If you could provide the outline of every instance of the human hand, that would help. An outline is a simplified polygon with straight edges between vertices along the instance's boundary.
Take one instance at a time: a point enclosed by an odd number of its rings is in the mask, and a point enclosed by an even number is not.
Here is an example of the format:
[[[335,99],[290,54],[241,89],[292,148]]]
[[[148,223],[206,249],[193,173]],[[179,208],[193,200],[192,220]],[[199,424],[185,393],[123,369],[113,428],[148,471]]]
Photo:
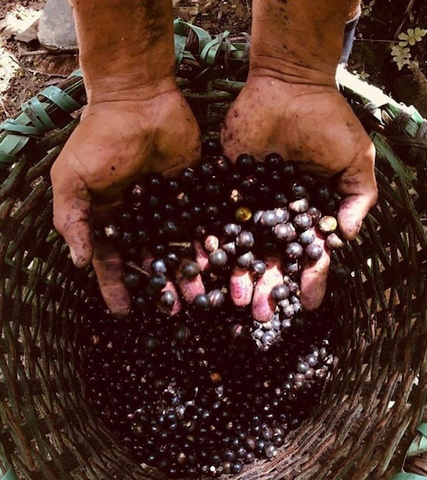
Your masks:
[[[148,172],[160,172],[166,176],[174,174],[198,160],[200,155],[200,135],[197,123],[175,84],[174,79],[162,81],[162,89],[157,88],[154,95],[147,90],[138,98],[136,91],[132,99],[111,100],[111,94],[106,102],[98,97],[96,103],[87,106],[82,116],[82,120],[66,144],[51,170],[54,200],[54,224],[69,246],[72,259],[76,267],[85,267],[92,261],[105,301],[113,313],[118,316],[125,316],[129,310],[129,295],[122,281],[123,262],[116,249],[106,240],[95,239],[93,233],[94,224],[105,225],[122,202],[122,195],[127,186]]]
[[[260,159],[271,153],[280,153],[285,159],[297,161],[301,168],[323,178],[335,179],[339,193],[343,196],[338,215],[338,224],[345,239],[355,239],[365,216],[378,197],[374,172],[375,149],[367,134],[347,103],[334,85],[294,84],[264,73],[250,76],[246,85],[227,115],[221,137],[224,153],[234,161],[240,153],[250,153]],[[252,300],[253,317],[260,321],[268,321],[275,309],[270,297],[271,288],[281,282],[280,263],[278,259],[268,259],[269,268],[263,278],[258,282],[252,295],[248,273],[234,279],[236,291],[250,291],[245,300],[247,304]],[[316,241],[323,249],[323,256],[316,262],[305,263],[301,279],[301,301],[305,310],[314,310],[319,307],[325,293],[330,254],[323,238],[319,236]]]

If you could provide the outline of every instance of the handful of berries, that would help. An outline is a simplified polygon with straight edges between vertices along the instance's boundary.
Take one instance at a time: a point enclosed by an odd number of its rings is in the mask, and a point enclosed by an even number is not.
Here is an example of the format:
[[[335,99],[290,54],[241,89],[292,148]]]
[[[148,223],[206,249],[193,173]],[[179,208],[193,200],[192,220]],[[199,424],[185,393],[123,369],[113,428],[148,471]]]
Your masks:
[[[127,262],[123,281],[132,293],[132,312],[126,320],[114,319],[103,306],[100,298],[89,299],[86,332],[86,381],[91,402],[105,422],[122,440],[139,461],[156,467],[173,477],[198,477],[205,475],[237,474],[257,459],[274,458],[285,443],[287,432],[299,426],[318,402],[322,386],[333,360],[333,351],[330,343],[334,321],[328,298],[317,312],[303,315],[299,297],[299,278],[302,262],[319,260],[323,250],[314,242],[318,235],[323,235],[329,248],[343,248],[343,243],[336,232],[337,222],[334,216],[339,200],[328,185],[318,182],[312,175],[300,172],[296,163],[286,162],[278,155],[268,155],[262,164],[250,155],[241,155],[234,164],[218,151],[218,144],[210,142],[205,146],[206,156],[196,169],[186,168],[174,179],[152,174],[128,189],[123,211],[116,221],[97,233],[115,241]],[[233,301],[231,278],[236,269],[249,274],[255,283],[262,281],[267,269],[264,259],[273,256],[283,257],[283,277],[269,293],[276,308],[270,321],[255,322],[249,305],[237,307]],[[175,277],[179,285],[199,281],[204,290],[188,300],[174,284]]]
[[[206,154],[202,163],[195,169],[185,168],[178,177],[166,178],[159,174],[150,174],[140,183],[132,185],[127,192],[124,210],[116,223],[106,226],[100,234],[114,240],[122,251],[126,262],[126,270],[123,280],[132,294],[132,307],[138,311],[157,308],[172,314],[176,305],[181,302],[188,303],[200,313],[219,308],[233,295],[230,277],[235,270],[248,271],[255,285],[268,269],[264,261],[268,257],[283,258],[283,279],[271,288],[270,300],[275,306],[274,316],[266,323],[254,321],[251,334],[259,349],[268,349],[301,311],[299,295],[299,279],[302,263],[320,260],[323,248],[314,241],[319,235],[326,239],[326,245],[331,249],[343,248],[344,244],[337,233],[337,222],[335,215],[340,201],[328,184],[318,182],[313,175],[301,172],[295,162],[285,162],[279,154],[268,155],[263,162],[258,162],[253,156],[246,154],[239,156],[235,164],[219,152],[217,142],[211,141],[204,146]],[[168,279],[180,278],[185,282],[191,282],[198,278],[203,281],[202,291],[192,297],[189,302],[179,297],[179,289],[171,288]],[[151,265],[143,267],[143,257],[152,257]],[[196,261],[201,250],[204,262]],[[238,296],[247,298],[247,293],[238,292]],[[198,246],[199,254],[194,250],[194,240]]]

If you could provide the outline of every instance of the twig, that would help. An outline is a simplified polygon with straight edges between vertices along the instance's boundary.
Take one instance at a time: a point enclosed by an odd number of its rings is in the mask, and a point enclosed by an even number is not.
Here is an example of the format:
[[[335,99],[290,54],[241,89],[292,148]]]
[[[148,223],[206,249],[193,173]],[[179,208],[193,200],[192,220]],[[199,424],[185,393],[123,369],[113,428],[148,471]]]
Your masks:
[[[11,116],[8,110],[7,109],[5,104],[2,98],[0,98],[0,102],[3,110],[9,118]]]
[[[399,43],[399,40],[385,40],[379,39],[365,39],[355,38],[354,41],[356,42],[360,42],[379,43]]]
[[[10,54],[9,55],[9,56],[13,62],[17,64],[22,70],[28,74],[32,73],[23,65],[22,64],[18,59],[16,59],[14,55]]]
[[[43,72],[25,67],[21,62],[12,55],[10,55],[10,58],[21,68],[28,74],[37,75],[43,75],[49,77],[53,77],[68,78],[68,75],[61,74],[57,73],[51,73]]]
[[[44,50],[28,51],[23,51],[19,52],[19,56],[32,56],[48,54],[54,54],[57,52],[53,52],[45,49]]]
[[[397,29],[395,33],[394,38],[397,39],[399,34],[400,34],[404,25],[406,21],[408,16],[412,10],[415,4],[416,0],[409,0],[409,2],[406,9],[405,15],[401,23]]]
[[[39,70],[28,69],[29,72],[33,74],[43,75],[44,76],[53,77],[68,78],[68,75],[56,73],[52,73],[37,71]]]

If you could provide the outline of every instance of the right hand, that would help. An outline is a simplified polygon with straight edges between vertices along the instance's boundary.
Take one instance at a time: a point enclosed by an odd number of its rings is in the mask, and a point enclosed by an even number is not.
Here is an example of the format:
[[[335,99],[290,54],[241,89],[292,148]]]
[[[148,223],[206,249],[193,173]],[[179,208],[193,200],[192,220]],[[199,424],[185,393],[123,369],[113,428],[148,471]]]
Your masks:
[[[163,91],[156,91],[155,95],[140,98],[134,93],[135,98],[112,100],[110,96],[105,102],[97,98],[97,103],[86,106],[81,122],[71,136],[51,169],[54,201],[54,226],[63,236],[70,249],[72,260],[77,267],[84,267],[92,262],[105,300],[112,313],[118,316],[125,316],[129,312],[130,300],[127,290],[122,282],[123,262],[118,252],[109,242],[94,239],[93,224],[105,224],[113,215],[116,208],[121,205],[124,190],[133,182],[140,180],[142,175],[148,172],[159,172],[165,175],[174,175],[184,168],[197,162],[200,157],[200,133],[196,120],[178,89],[173,78],[163,82]]]
[[[338,220],[341,232],[346,239],[355,240],[364,218],[377,199],[377,191],[374,170],[375,149],[369,137],[347,103],[333,83],[329,86],[321,85],[288,83],[273,72],[250,76],[243,90],[227,114],[222,131],[222,142],[225,154],[235,161],[240,153],[249,153],[260,159],[271,153],[279,153],[286,159],[299,162],[302,169],[310,171],[321,177],[335,180],[339,192],[343,196],[338,215]],[[268,321],[273,314],[275,306],[270,297],[271,289],[283,280],[279,259],[269,258],[267,262],[268,270],[252,292],[248,273],[239,276],[234,290],[250,292],[244,296],[247,305],[252,300],[252,310],[254,318],[262,322]],[[330,254],[324,239],[319,236],[316,241],[323,249],[323,256],[316,262],[306,263],[303,267],[301,281],[301,301],[304,308],[309,311],[319,307],[325,293]]]

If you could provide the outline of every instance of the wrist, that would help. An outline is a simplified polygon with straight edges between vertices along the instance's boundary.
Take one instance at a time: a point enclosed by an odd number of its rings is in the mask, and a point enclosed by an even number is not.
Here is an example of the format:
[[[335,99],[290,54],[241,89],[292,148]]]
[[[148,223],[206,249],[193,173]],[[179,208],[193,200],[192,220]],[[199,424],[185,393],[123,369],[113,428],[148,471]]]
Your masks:
[[[174,76],[173,10],[171,0],[158,0],[154,2],[147,0],[94,0],[70,0],[73,8],[80,53],[80,61],[88,94],[89,104],[105,97],[115,99],[118,94],[130,99],[132,91],[150,92],[156,89],[156,83],[163,84],[157,89],[163,91],[164,80]]]
[[[253,7],[253,28],[250,67],[254,75],[269,73],[276,77],[292,83],[331,85],[335,84],[335,73],[342,53],[344,29],[349,9],[348,1],[336,0],[320,0],[316,2],[309,0],[289,0],[284,4],[279,0],[254,0]]]
[[[147,77],[141,77],[136,74],[132,75],[126,72],[126,75],[109,75],[108,77],[90,78],[88,79],[83,69],[84,80],[88,96],[88,105],[94,105],[109,102],[144,102],[177,89],[176,81],[173,75],[156,78],[155,76]]]
[[[258,78],[270,78],[272,81],[277,80],[286,84],[305,85],[317,86],[336,89],[336,65],[329,69],[325,68],[318,68],[309,64],[305,64],[291,60],[281,58],[277,60],[270,56],[268,57],[259,57],[253,61],[249,70],[248,81]]]

